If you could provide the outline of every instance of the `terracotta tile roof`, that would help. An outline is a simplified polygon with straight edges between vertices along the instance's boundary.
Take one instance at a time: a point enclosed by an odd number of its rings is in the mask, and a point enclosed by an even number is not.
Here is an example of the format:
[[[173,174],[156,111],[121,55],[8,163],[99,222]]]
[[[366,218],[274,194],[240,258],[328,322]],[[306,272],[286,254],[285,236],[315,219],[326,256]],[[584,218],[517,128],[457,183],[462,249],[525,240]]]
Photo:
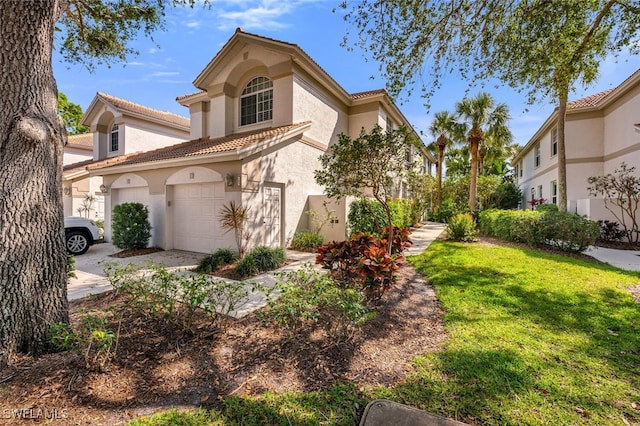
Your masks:
[[[283,126],[241,133],[213,139],[209,138],[202,138],[146,152],[131,154],[102,161],[88,166],[89,170],[102,169],[115,166],[136,164],[175,159],[196,157],[210,154],[237,151],[276,138],[310,123],[310,121]]]
[[[72,135],[68,135],[68,140],[66,146],[73,148],[93,150],[93,133],[84,133],[86,134]]]
[[[131,102],[99,91],[96,95],[108,103],[119,109],[126,111],[143,115],[164,121],[169,123],[186,127],[190,126],[190,119],[167,111],[162,111]]]
[[[97,161],[95,161],[92,159],[87,159],[89,160],[85,160],[71,164],[65,165],[63,167],[63,175],[67,175],[79,171],[86,169],[86,167]]]
[[[377,89],[375,90],[365,91],[361,92],[353,93],[350,95],[353,101],[354,100],[362,99],[364,98],[381,94],[385,94],[388,92],[384,89]]]
[[[594,107],[598,105],[606,96],[615,89],[609,89],[580,99],[574,101],[568,102],[567,107],[569,109],[573,109],[585,107]]]
[[[181,95],[176,97],[176,101],[178,101],[178,102],[184,99],[194,96],[206,93],[206,91],[200,90],[202,91],[194,92],[189,94]]]

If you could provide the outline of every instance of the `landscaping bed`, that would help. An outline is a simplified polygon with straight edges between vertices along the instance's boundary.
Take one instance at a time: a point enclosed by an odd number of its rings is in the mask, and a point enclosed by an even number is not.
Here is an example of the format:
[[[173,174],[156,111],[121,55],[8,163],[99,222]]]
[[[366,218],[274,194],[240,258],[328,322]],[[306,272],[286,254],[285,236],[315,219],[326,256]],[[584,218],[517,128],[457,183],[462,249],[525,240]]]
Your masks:
[[[219,408],[223,397],[230,395],[241,396],[273,392],[326,390],[345,381],[358,390],[377,385],[391,386],[407,378],[411,361],[415,356],[439,350],[446,339],[440,306],[432,289],[409,264],[400,268],[398,281],[377,306],[375,318],[365,324],[350,342],[337,342],[320,327],[305,326],[292,335],[266,323],[258,312],[239,320],[229,319],[227,330],[221,331],[204,322],[194,324],[195,334],[186,334],[155,318],[147,318],[126,306],[126,296],[112,292],[75,301],[70,304],[72,322],[76,323],[83,312],[107,312],[110,328],[119,332],[115,358],[103,368],[86,368],[84,357],[74,351],[37,357],[19,356],[11,367],[0,373],[0,410],[38,409],[59,415],[54,425],[110,425],[123,424],[134,418],[175,407]],[[364,408],[363,404],[352,415],[354,423]]]

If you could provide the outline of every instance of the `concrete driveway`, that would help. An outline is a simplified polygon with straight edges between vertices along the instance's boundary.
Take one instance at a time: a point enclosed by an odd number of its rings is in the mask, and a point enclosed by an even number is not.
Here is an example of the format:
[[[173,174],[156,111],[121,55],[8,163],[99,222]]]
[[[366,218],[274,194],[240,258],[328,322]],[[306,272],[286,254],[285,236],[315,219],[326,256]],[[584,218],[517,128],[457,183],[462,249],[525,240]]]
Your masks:
[[[108,256],[121,251],[110,243],[100,243],[93,246],[83,255],[75,256],[75,273],[77,277],[70,280],[68,287],[68,300],[78,299],[93,294],[101,293],[112,289],[104,274],[105,263],[112,262],[123,264],[134,263],[142,267],[152,261],[158,264],[162,264],[173,270],[187,270],[195,268],[205,254],[175,250],[163,251],[145,255],[126,258],[114,258]]]

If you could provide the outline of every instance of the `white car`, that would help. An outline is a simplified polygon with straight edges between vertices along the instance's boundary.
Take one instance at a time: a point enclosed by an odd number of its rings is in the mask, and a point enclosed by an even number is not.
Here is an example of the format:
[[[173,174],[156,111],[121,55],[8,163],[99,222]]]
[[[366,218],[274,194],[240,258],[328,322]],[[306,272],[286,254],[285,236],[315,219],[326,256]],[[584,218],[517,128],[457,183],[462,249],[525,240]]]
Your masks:
[[[65,231],[65,238],[67,251],[73,255],[80,255],[85,253],[91,245],[93,245],[99,238],[99,230],[94,221],[87,218],[77,217],[64,217]]]

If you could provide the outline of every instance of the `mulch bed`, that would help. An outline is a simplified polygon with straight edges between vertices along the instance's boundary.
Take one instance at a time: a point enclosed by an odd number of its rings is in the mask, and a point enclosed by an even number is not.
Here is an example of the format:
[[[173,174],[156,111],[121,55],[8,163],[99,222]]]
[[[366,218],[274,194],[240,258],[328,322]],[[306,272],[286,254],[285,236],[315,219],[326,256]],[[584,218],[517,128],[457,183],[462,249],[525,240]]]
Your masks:
[[[108,311],[110,329],[119,331],[116,357],[103,368],[88,367],[80,354],[73,352],[51,354],[36,358],[25,355],[18,356],[12,365],[0,372],[0,414],[5,410],[32,409],[27,413],[57,414],[56,425],[121,425],[140,415],[147,415],[173,407],[217,407],[221,398],[227,395],[259,394],[265,391],[310,391],[328,388],[339,382],[348,381],[359,387],[378,384],[390,386],[404,379],[412,369],[412,357],[439,350],[447,338],[442,320],[443,312],[432,288],[407,262],[400,270],[397,283],[383,298],[377,307],[376,317],[355,331],[351,340],[338,342],[321,327],[310,324],[292,334],[265,322],[257,312],[239,320],[230,319],[224,332],[204,322],[195,322],[195,333],[185,333],[155,318],[148,318],[126,306],[127,296],[111,292],[70,302],[71,321],[76,325],[82,312]],[[14,424],[16,420],[3,420],[0,415],[0,423]]]
[[[119,252],[109,255],[109,257],[120,258],[125,258],[138,256],[150,254],[162,251],[165,251],[161,248],[157,247],[147,247],[149,248],[129,249],[123,250]]]

